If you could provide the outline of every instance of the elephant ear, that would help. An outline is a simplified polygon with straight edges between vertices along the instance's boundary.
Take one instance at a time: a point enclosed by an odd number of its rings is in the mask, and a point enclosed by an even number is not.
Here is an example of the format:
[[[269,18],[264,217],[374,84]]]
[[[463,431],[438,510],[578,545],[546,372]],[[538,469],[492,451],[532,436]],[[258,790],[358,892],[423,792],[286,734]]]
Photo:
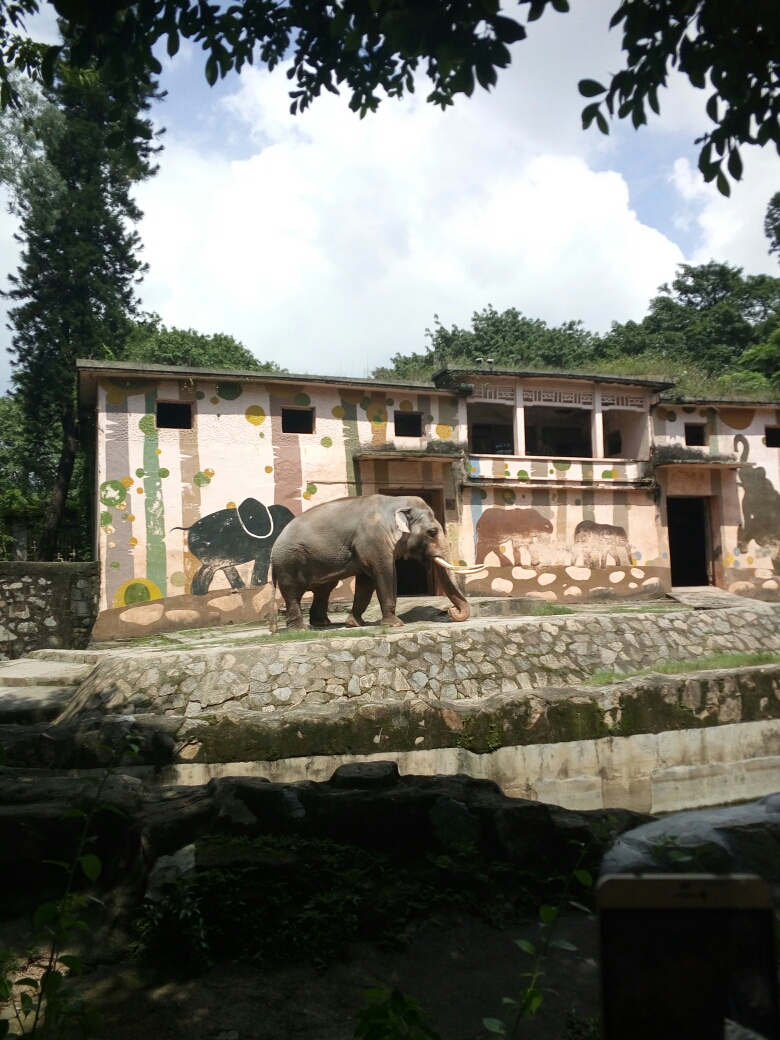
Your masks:
[[[395,523],[398,530],[403,534],[410,534],[410,529],[409,522],[411,518],[411,510],[407,509],[398,509],[395,513]]]
[[[252,498],[247,498],[237,508],[239,519],[245,531],[255,537],[263,538],[268,536],[273,528],[273,522],[268,508],[262,503]]]

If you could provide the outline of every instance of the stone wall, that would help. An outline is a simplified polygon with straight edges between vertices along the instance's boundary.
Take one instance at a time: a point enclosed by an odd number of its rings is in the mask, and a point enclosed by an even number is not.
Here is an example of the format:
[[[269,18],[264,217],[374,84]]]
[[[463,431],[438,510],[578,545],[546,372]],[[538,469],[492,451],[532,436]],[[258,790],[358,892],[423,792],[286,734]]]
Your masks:
[[[0,660],[19,658],[33,650],[41,648],[64,648],[81,649],[87,645],[97,612],[99,576],[98,563],[40,562],[15,561],[0,563]]]
[[[378,702],[420,698],[432,701],[478,700],[495,694],[518,695],[527,691],[577,685],[600,670],[627,672],[654,667],[663,661],[697,658],[721,652],[780,651],[780,616],[772,605],[746,602],[744,607],[653,615],[612,614],[478,619],[417,630],[289,641],[258,641],[166,652],[113,652],[102,659],[69,706],[62,721],[86,712],[199,716],[210,711],[238,709],[268,713],[295,706],[316,709],[332,702]]]

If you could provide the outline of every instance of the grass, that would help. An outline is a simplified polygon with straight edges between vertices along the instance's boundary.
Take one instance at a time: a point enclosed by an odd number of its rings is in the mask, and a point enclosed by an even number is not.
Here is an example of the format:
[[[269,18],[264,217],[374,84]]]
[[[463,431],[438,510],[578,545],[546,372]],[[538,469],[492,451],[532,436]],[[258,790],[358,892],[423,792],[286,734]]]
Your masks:
[[[768,651],[758,651],[750,653],[719,654],[704,658],[663,662],[654,667],[624,673],[608,670],[595,673],[585,680],[586,685],[601,686],[642,675],[655,674],[673,674],[714,669],[720,670],[780,663],[780,653]]]
[[[518,616],[545,616],[567,614],[572,614],[576,612],[567,606],[561,606],[550,603],[544,602],[536,606],[530,607],[526,614]]]
[[[617,606],[608,608],[607,612],[613,614],[658,613],[681,612],[690,611],[694,609],[679,603],[658,603],[650,604],[644,603],[642,604]]]

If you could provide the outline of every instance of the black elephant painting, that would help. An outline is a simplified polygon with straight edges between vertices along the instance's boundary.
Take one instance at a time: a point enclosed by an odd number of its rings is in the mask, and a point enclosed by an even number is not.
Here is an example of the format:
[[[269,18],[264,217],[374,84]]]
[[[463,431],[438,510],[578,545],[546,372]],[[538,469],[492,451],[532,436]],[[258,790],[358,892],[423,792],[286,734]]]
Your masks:
[[[201,565],[193,578],[191,589],[192,595],[206,595],[216,573],[223,570],[232,589],[243,589],[246,585],[237,572],[237,566],[255,560],[250,583],[253,587],[267,584],[271,551],[278,536],[295,515],[285,506],[274,504],[269,507],[253,498],[247,498],[236,507],[223,509],[206,515],[188,528],[173,528],[188,531],[188,551],[199,560]]]

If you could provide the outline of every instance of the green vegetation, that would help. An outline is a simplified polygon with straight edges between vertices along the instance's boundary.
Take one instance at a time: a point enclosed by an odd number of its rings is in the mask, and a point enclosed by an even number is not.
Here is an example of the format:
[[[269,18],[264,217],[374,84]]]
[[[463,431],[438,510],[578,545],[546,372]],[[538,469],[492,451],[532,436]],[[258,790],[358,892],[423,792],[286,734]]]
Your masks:
[[[571,614],[575,612],[572,608],[546,602],[542,602],[529,608],[526,613],[530,616],[545,616],[565,614]]]
[[[470,329],[446,328],[437,320],[433,331],[425,330],[429,341],[425,354],[394,355],[391,366],[375,370],[376,378],[426,379],[445,366],[475,366],[478,358],[492,358],[496,368],[605,373],[663,379],[676,382],[671,398],[774,400],[780,398],[780,279],[766,275],[744,276],[741,269],[713,261],[701,266],[681,265],[672,285],[662,285],[642,322],[614,323],[608,333],[596,336],[574,321],[552,328],[539,319],[529,319],[513,308],[500,314],[491,307],[473,315]]]
[[[585,684],[596,686],[605,685],[642,675],[655,674],[674,674],[701,671],[712,669],[730,669],[780,663],[780,653],[768,651],[758,651],[749,653],[718,654],[697,659],[660,662],[655,667],[626,672],[618,672],[611,670],[597,672],[585,680]]]
[[[158,314],[150,314],[137,322],[120,360],[153,364],[268,372],[278,372],[287,371],[274,362],[260,362],[245,346],[230,335],[222,333],[207,335],[191,329],[166,328]]]

